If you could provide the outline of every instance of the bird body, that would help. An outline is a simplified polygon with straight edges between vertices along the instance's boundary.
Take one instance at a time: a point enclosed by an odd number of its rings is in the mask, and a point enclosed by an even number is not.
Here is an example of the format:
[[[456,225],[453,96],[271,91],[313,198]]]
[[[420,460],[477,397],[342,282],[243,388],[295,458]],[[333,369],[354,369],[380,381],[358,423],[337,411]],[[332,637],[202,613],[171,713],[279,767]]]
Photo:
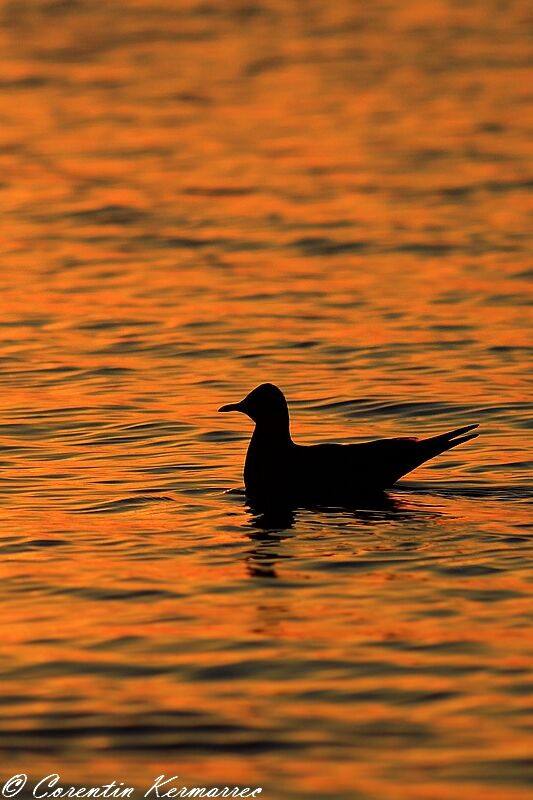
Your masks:
[[[425,439],[410,437],[384,439],[349,445],[334,444],[300,445],[292,442],[287,403],[281,390],[272,384],[262,384],[252,391],[240,403],[223,406],[218,411],[240,411],[251,417],[256,424],[247,452],[244,469],[244,479],[247,496],[256,501],[272,502],[287,501],[323,503],[340,501],[389,488],[400,478],[431,458],[478,435],[469,433],[478,425],[471,425]]]

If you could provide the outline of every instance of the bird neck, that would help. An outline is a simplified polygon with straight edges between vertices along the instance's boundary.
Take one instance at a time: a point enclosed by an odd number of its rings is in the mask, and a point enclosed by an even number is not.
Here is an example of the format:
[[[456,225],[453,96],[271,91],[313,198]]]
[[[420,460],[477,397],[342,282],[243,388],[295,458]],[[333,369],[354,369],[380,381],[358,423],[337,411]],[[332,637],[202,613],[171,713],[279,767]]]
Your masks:
[[[286,417],[280,417],[275,419],[261,420],[257,421],[255,427],[252,437],[255,443],[267,444],[270,447],[278,445],[286,445],[292,443],[290,431],[290,423],[288,413]]]

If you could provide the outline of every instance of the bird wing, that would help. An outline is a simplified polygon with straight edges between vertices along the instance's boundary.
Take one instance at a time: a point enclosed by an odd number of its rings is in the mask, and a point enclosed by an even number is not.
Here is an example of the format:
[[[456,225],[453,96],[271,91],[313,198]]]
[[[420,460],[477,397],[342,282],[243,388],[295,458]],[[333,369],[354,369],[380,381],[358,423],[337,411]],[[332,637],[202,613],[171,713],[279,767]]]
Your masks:
[[[474,438],[479,434],[468,433],[478,425],[469,425],[440,435],[422,439],[411,437],[390,438],[350,445],[324,444],[298,448],[298,469],[302,482],[310,487],[314,485],[326,491],[355,489],[368,487],[384,489],[391,486],[400,478],[437,455]]]
[[[468,433],[479,426],[475,424],[466,426],[435,436],[423,439],[412,437],[406,437],[377,440],[359,445],[351,445],[353,464],[364,471],[363,477],[368,476],[368,481],[377,482],[384,487],[391,486],[400,478],[427,461],[444,452],[477,437],[477,433]]]

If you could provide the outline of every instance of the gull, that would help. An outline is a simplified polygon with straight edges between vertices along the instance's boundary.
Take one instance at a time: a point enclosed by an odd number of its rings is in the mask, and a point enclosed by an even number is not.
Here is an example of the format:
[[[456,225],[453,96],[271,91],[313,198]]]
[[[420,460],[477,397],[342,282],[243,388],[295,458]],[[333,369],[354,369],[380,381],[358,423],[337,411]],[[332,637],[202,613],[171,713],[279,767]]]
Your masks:
[[[226,404],[217,410],[221,412],[237,411],[247,415],[256,423],[247,451],[244,468],[245,494],[254,501],[273,503],[291,501],[318,504],[358,497],[388,489],[403,476],[437,455],[477,437],[470,432],[479,426],[472,424],[428,438],[404,437],[380,439],[363,443],[342,445],[336,444],[298,445],[291,438],[288,404],[282,391],[275,384],[265,383],[255,388],[241,402]]]

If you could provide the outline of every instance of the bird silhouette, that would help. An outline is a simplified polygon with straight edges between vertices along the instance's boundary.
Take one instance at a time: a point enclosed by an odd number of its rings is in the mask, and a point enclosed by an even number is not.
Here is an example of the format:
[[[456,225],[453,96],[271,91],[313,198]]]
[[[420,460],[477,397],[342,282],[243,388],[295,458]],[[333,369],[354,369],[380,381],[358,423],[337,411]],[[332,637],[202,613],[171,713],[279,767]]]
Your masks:
[[[288,406],[285,396],[277,386],[266,382],[255,388],[240,402],[221,406],[220,412],[238,411],[247,415],[256,423],[245,460],[244,475],[246,494],[252,501],[278,504],[285,501],[318,504],[346,501],[351,498],[382,491],[390,487],[403,476],[439,454],[475,438],[478,434],[468,433],[479,426],[474,424],[424,439],[412,437],[390,438],[345,445],[338,444],[298,445],[291,438]]]

